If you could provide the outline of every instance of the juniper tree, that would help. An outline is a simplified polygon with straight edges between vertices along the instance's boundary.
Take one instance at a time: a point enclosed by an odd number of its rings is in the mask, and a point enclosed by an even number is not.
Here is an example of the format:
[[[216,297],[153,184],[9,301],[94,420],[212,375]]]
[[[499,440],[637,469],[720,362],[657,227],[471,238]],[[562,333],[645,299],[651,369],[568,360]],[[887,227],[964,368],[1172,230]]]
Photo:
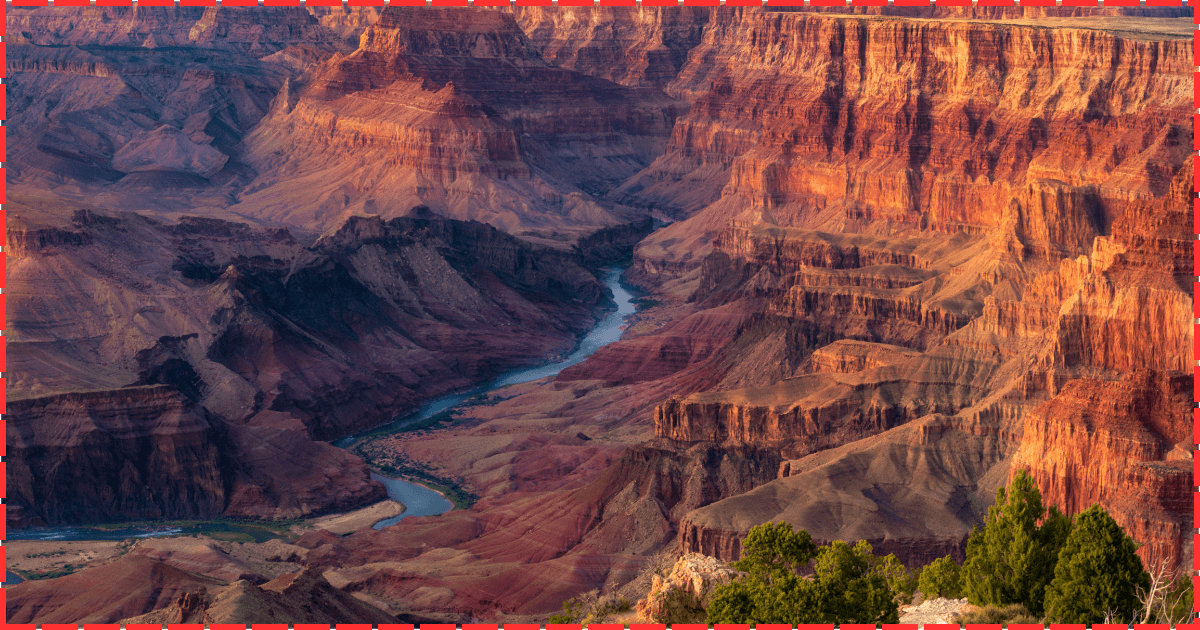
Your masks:
[[[1106,613],[1112,613],[1118,622],[1131,622],[1140,606],[1138,591],[1149,588],[1150,579],[1136,553],[1137,544],[1100,505],[1094,505],[1077,516],[1072,530],[1061,550],[1053,578],[1045,592],[1046,616],[1051,622],[1092,624],[1105,622]]]
[[[962,584],[970,603],[978,606],[993,605],[1022,604],[1035,615],[1041,616],[1045,588],[1053,578],[1059,551],[1071,529],[1071,522],[1054,507],[1047,510],[1043,507],[1039,490],[1027,471],[1019,471],[1008,489],[998,488],[995,504],[989,509],[984,530],[973,529],[967,548],[967,558],[961,570]]]
[[[791,623],[863,623],[875,625],[898,622],[898,610],[886,577],[875,569],[885,562],[873,556],[871,546],[863,540],[853,547],[840,540],[817,549],[807,531],[794,532],[789,524],[765,524],[752,528],[743,543],[743,557],[732,566],[748,574],[716,589],[708,610],[708,623]],[[797,572],[812,563],[813,575],[802,577]]]
[[[956,599],[962,597],[963,589],[959,565],[948,555],[932,562],[921,570],[919,577],[917,590],[921,593],[924,599],[930,599],[941,597]]]

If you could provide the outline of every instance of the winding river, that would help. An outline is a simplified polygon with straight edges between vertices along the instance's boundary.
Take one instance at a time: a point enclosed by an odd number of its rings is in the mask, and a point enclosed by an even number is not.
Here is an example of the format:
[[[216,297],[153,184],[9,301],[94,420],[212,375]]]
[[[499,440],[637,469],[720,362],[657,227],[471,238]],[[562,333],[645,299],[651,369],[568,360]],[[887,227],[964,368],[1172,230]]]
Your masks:
[[[575,351],[564,360],[541,366],[509,372],[486,384],[467,391],[448,395],[429,402],[417,410],[369,433],[375,435],[399,429],[408,424],[425,420],[461,404],[474,396],[502,387],[528,382],[555,375],[565,368],[580,363],[603,346],[621,339],[626,317],[636,312],[635,298],[621,284],[620,279],[623,269],[606,269],[605,282],[618,307],[585,336]],[[94,528],[83,526],[69,526],[8,531],[7,539],[70,541],[87,540],[120,540],[131,538],[175,536],[218,531],[248,534],[258,543],[277,536],[274,532],[249,524],[204,522],[196,523],[176,522],[168,525],[148,523],[116,528]],[[372,478],[384,484],[389,497],[405,505],[404,513],[375,524],[376,529],[391,525],[407,517],[437,515],[449,511],[454,506],[443,495],[425,486],[372,473]],[[336,442],[335,446],[348,448],[364,436],[349,436]],[[7,574],[7,582],[12,584],[20,580],[19,576]]]
[[[627,317],[636,311],[635,297],[622,286],[620,279],[623,269],[607,269],[605,282],[619,308],[610,314],[583,338],[576,350],[563,360],[546,365],[509,372],[488,383],[470,390],[441,397],[426,404],[413,413],[397,419],[384,427],[373,430],[371,434],[397,430],[408,424],[427,420],[438,414],[453,408],[482,393],[503,387],[534,381],[557,374],[566,368],[578,364],[604,346],[620,339]],[[384,484],[389,497],[405,505],[403,514],[376,523],[374,528],[379,529],[394,524],[407,517],[439,515],[452,509],[452,504],[439,493],[422,485],[372,473],[372,478]],[[357,442],[362,436],[350,436],[334,443],[338,447],[348,448]]]

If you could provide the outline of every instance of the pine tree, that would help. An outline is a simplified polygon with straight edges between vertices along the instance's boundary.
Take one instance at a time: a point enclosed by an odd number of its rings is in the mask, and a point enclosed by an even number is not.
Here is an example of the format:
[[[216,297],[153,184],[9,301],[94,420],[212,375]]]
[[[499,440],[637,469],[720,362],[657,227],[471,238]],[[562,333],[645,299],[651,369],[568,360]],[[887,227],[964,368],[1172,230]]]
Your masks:
[[[1136,553],[1137,543],[1129,537],[1110,515],[1097,504],[1080,513],[1060,553],[1053,579],[1046,591],[1045,600],[1047,617],[1051,622],[1093,624],[1105,621],[1106,613],[1112,613],[1119,622],[1131,622],[1140,604],[1137,593],[1148,588],[1150,579]]]
[[[840,540],[817,549],[807,531],[794,532],[789,524],[765,524],[751,529],[743,543],[743,558],[732,565],[748,574],[716,589],[708,609],[708,623],[791,623],[863,623],[875,625],[898,622],[898,608],[886,577],[875,569],[889,563],[873,555],[871,546],[863,540],[853,547]],[[812,563],[814,575],[802,578],[797,571]]]
[[[962,597],[963,586],[960,573],[961,569],[948,554],[931,562],[921,570],[918,582],[918,590],[922,595],[924,599],[933,599],[939,597],[943,597],[955,599]]]
[[[1025,471],[1019,471],[1009,489],[998,488],[995,503],[989,510],[984,530],[973,529],[967,548],[967,559],[962,568],[961,575],[966,594],[971,604],[982,606],[990,604],[1000,606],[1017,603],[1022,604],[1035,615],[1042,615],[1045,588],[1053,578],[1058,552],[1070,530],[1070,520],[1052,506],[1048,511],[1043,508],[1039,491],[1031,476]]]

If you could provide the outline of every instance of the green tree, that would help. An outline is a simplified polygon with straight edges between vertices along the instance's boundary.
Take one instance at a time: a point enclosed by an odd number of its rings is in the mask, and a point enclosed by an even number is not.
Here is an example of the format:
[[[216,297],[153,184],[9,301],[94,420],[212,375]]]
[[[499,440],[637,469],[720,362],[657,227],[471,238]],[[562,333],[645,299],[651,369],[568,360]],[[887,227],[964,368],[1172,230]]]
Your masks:
[[[932,562],[921,570],[917,588],[925,599],[933,599],[939,597],[943,597],[955,599],[961,598],[963,589],[959,565],[948,555]]]
[[[901,605],[911,604],[914,594],[917,589],[917,575],[909,571],[897,558],[893,553],[877,559],[873,568],[874,572],[884,577],[897,603]]]
[[[789,523],[768,523],[752,528],[743,541],[741,558],[732,563],[733,568],[761,578],[768,583],[787,575],[792,575],[810,563],[817,553],[817,547],[806,530],[795,532]]]
[[[1132,621],[1141,604],[1138,598],[1139,589],[1144,591],[1149,587],[1150,578],[1136,553],[1137,543],[1129,537],[1110,515],[1097,504],[1080,513],[1060,553],[1053,579],[1045,592],[1046,616],[1051,622],[1092,624],[1104,622],[1106,614],[1112,612],[1119,623]]]
[[[1031,476],[1025,471],[1020,471],[1008,489],[998,488],[995,504],[989,509],[984,530],[974,529],[967,545],[967,558],[961,570],[961,577],[965,592],[971,604],[982,606],[990,604],[1000,606],[1016,603],[1022,604],[1035,615],[1042,615],[1045,588],[1053,578],[1058,554],[1071,528],[1070,520],[1053,507],[1047,510],[1043,507],[1039,491]]]
[[[708,623],[840,623],[845,622],[877,624],[898,622],[898,610],[886,577],[875,569],[884,562],[873,556],[871,546],[863,540],[853,547],[840,540],[818,549],[806,531],[794,532],[789,524],[768,524],[752,528],[743,542],[743,557],[732,565],[747,574],[716,589],[708,609]],[[797,573],[811,564],[813,575],[802,577]]]

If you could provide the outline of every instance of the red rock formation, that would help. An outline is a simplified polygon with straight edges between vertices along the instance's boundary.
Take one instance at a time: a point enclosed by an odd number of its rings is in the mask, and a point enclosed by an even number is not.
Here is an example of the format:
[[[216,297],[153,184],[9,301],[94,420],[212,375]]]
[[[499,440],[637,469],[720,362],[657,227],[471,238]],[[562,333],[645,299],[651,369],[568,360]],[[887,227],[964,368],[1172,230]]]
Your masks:
[[[232,213],[324,234],[310,247],[262,229],[249,235],[201,222],[169,228],[150,219],[27,221],[13,240],[13,385],[25,396],[163,382],[230,423],[238,443],[318,461],[301,436],[329,437],[508,366],[564,348],[595,305],[595,283],[582,281],[568,248],[587,229],[653,215],[680,219],[640,245],[632,278],[659,300],[632,335],[547,383],[526,385],[453,432],[410,440],[406,453],[437,460],[486,492],[474,509],[339,538],[312,534],[301,541],[336,586],[414,609],[480,616],[554,611],[567,597],[636,575],[646,556],[672,542],[732,559],[740,536],[758,523],[785,520],[823,540],[864,539],[914,565],[955,552],[1021,457],[1031,459],[1048,494],[1072,505],[1095,499],[1111,507],[1152,550],[1186,562],[1186,454],[1169,448],[1185,414],[1177,389],[1192,367],[1191,234],[1191,23],[1186,20],[1106,20],[1107,10],[970,8],[946,13],[892,7],[822,12],[605,10],[596,12],[385,10],[348,55],[324,58],[318,34],[257,60],[242,91],[224,70],[244,60],[244,47],[214,51],[212,104],[229,95],[215,114],[206,95],[147,127],[111,113],[130,102],[123,81],[175,95],[174,82],[136,83],[130,52],[28,49],[9,54],[23,64],[13,87],[34,129],[13,157],[17,185],[46,187],[48,171],[109,195],[159,177],[115,169],[142,167],[147,146],[170,146],[171,186],[206,192],[131,203]],[[252,456],[232,482],[229,503],[246,515],[279,515],[317,500],[322,487],[345,483],[336,467]],[[423,200],[448,216],[477,219],[557,246],[553,253],[522,244],[486,227],[419,216],[392,221],[350,215],[401,216]],[[1041,439],[1135,465],[1087,472],[1073,452],[1043,457]],[[253,43],[255,25],[217,19],[204,27]],[[209,181],[204,148],[210,144],[230,158]],[[615,452],[648,436],[651,421],[662,443]],[[352,34],[363,23],[331,13],[333,25]],[[59,98],[85,88],[91,99]]]
[[[8,473],[9,500],[24,509],[29,518],[45,523],[209,517],[219,514],[225,506],[228,488],[225,471],[229,464],[219,445],[219,427],[205,418],[205,414],[166,385],[122,390],[52,396],[11,402],[7,413]]]
[[[246,160],[261,172],[258,181],[239,204],[243,211],[328,229],[358,210],[390,218],[421,202],[453,218],[481,220],[511,232],[535,231],[544,236],[579,235],[581,225],[592,229],[637,218],[631,209],[598,203],[591,195],[602,193],[649,163],[666,138],[682,105],[652,88],[628,88],[545,63],[508,12],[481,11],[464,21],[454,9],[412,10],[390,7],[362,36],[359,49],[322,67],[294,106],[280,107],[247,142]],[[312,197],[296,200],[283,189],[300,180],[320,187]],[[577,142],[583,133],[588,138],[586,151]],[[350,188],[329,182],[354,181]]]
[[[852,373],[899,363],[918,354],[903,347],[846,340],[842,340],[814,351],[810,357],[813,372]]]
[[[1069,514],[1078,514],[1097,502],[1110,512],[1134,539],[1143,544],[1138,553],[1147,562],[1164,559],[1177,564],[1186,557],[1185,548],[1191,544],[1190,522],[1194,497],[1192,462],[1191,376],[1137,371],[1121,381],[1074,380],[1067,383],[1061,393],[1025,416],[1021,447],[1013,457],[1013,470],[1030,469],[1047,505],[1056,505]]]
[[[621,189],[687,215],[715,201],[701,216],[658,233],[643,246],[644,257],[675,260],[698,249],[736,215],[761,210],[769,223],[852,231],[860,224],[880,219],[950,230],[1003,225],[1013,196],[1034,198],[1019,202],[1018,223],[1030,248],[1082,253],[1107,220],[1120,213],[1119,202],[1160,194],[1182,157],[1189,132],[1180,122],[1189,103],[1188,41],[1173,35],[1127,40],[1114,33],[1063,27],[1085,23],[1059,22],[1055,28],[1031,28],[1025,24],[947,20],[919,21],[739,9],[717,13],[668,92],[693,102],[690,112],[679,120],[665,154]],[[1062,215],[1047,223],[1036,218],[1046,202]],[[691,172],[712,183],[701,200]],[[1035,192],[1043,179],[1057,180],[1052,193]],[[654,244],[672,239],[675,254],[660,252]],[[1106,80],[1115,58],[1121,80]]]
[[[663,89],[674,79],[687,61],[688,52],[700,43],[704,28],[712,16],[712,9],[703,7],[614,7],[584,8],[564,7],[558,10],[527,6],[514,9],[517,23],[533,44],[539,47],[541,57],[553,65],[574,70],[628,86],[654,86]]]

